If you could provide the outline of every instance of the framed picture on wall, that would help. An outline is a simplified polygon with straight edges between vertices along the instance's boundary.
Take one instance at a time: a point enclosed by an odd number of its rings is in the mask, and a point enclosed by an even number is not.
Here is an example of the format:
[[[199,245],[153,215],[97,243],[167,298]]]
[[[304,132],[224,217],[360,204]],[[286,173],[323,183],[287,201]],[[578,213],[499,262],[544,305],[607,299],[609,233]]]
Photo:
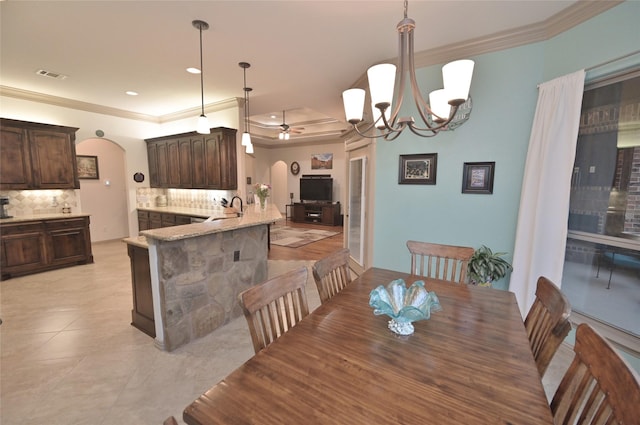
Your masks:
[[[495,162],[465,162],[463,170],[462,193],[489,194],[493,194],[493,187],[495,167]]]
[[[430,153],[428,154],[421,154],[399,155],[399,173],[398,184],[405,184],[436,185],[437,159],[437,153]]]
[[[333,153],[326,153],[322,154],[311,154],[311,169],[332,169],[333,161]]]
[[[77,155],[77,170],[79,179],[99,179],[98,160],[98,156]]]

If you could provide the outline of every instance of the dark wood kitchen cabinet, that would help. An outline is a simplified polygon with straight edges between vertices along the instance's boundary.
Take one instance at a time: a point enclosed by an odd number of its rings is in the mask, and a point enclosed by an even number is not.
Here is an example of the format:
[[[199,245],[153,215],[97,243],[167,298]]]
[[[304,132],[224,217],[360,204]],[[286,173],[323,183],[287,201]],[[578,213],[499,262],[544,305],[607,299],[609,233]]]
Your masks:
[[[203,135],[193,132],[150,139],[146,139],[149,165],[150,186],[160,188],[216,189],[221,190],[237,190],[237,182],[236,129],[220,128],[211,129],[211,134]]]
[[[148,249],[143,247],[128,244],[128,255],[130,259],[132,282],[132,293],[133,297],[132,320],[131,325],[137,328],[152,337],[156,337],[153,304]]]
[[[178,225],[191,224],[191,216],[168,213],[163,213],[151,211],[138,210],[138,227],[140,231],[164,227],[176,226]]]
[[[76,189],[80,188],[77,172],[75,144],[75,134],[76,128],[6,119],[2,118],[0,122],[0,189],[6,190],[41,189]]]
[[[43,222],[35,222],[33,223],[24,223],[7,226],[1,225],[1,248],[2,252],[1,263],[2,275],[4,279],[6,274],[8,278],[11,273],[20,274],[27,274],[32,270],[36,270],[45,268],[47,264],[46,237],[45,227]]]
[[[93,263],[89,225],[89,216],[67,218],[25,221],[5,224],[0,224],[1,278],[5,279],[15,276],[26,275],[63,267],[82,264]]]

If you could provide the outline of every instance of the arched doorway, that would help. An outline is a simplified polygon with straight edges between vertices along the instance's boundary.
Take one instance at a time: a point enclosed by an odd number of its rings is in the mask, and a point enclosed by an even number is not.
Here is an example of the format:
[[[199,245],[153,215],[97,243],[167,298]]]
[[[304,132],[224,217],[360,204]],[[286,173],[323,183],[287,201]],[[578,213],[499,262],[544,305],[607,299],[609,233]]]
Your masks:
[[[124,238],[129,235],[128,226],[127,197],[125,167],[125,150],[115,142],[102,138],[93,138],[81,141],[76,146],[76,154],[80,156],[85,155],[96,156],[98,165],[98,179],[81,179],[79,194],[81,211],[90,215],[90,229],[92,242],[96,242]]]

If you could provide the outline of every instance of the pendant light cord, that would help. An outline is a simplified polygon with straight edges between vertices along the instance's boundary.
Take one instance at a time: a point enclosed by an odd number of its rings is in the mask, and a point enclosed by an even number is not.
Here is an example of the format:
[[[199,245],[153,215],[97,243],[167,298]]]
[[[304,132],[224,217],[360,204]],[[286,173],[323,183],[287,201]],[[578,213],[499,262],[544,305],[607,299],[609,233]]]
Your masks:
[[[203,116],[204,114],[204,97],[203,76],[204,73],[203,68],[203,59],[202,38],[202,25],[199,26],[200,42],[200,68],[201,90],[201,110]]]

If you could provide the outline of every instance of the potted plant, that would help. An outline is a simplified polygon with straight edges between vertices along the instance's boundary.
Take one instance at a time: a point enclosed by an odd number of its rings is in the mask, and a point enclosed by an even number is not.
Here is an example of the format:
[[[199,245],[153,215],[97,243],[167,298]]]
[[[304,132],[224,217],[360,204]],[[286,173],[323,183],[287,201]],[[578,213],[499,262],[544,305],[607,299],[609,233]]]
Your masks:
[[[475,251],[468,264],[468,275],[472,284],[482,286],[492,287],[492,282],[500,279],[506,275],[508,271],[512,270],[511,264],[501,257],[507,254],[504,252],[499,252],[495,253],[488,247],[483,245]]]

